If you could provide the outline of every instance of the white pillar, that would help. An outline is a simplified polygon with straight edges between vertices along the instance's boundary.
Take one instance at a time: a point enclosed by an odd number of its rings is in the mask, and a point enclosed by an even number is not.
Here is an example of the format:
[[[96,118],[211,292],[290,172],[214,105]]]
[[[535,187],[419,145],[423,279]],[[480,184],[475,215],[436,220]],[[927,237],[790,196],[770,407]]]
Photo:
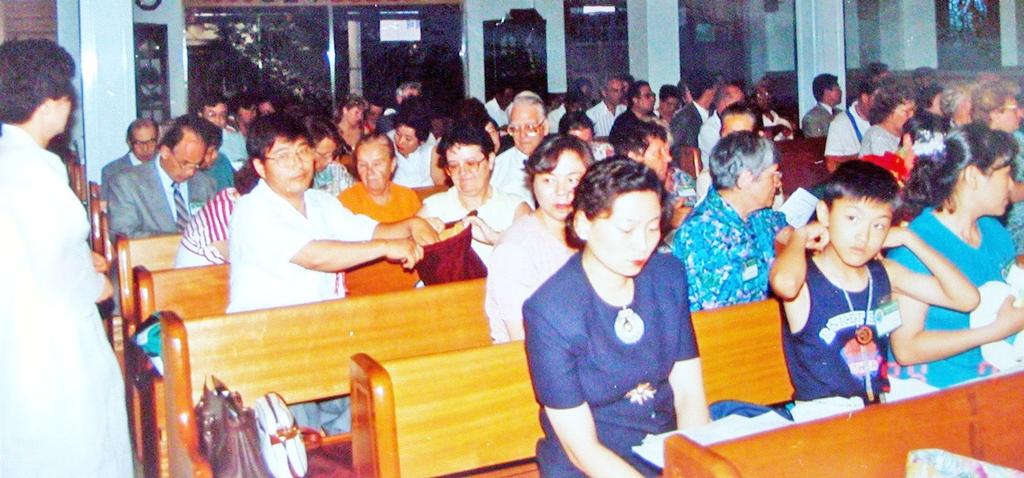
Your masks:
[[[678,0],[627,0],[628,36],[629,66],[630,72],[635,78],[647,80],[655,92],[662,84],[677,84],[680,78],[679,29]]]
[[[822,73],[829,73],[837,76],[840,86],[846,83],[843,0],[795,0],[797,60],[797,73],[800,116],[806,113],[815,103],[812,91],[812,82],[814,77]]]
[[[57,11],[57,43],[70,53],[76,63],[75,76],[72,81],[75,87],[79,100],[76,104],[76,110],[72,112],[70,131],[73,148],[81,153],[84,143],[84,134],[81,121],[82,115],[82,71],[79,11],[79,0],[64,0],[56,3]]]
[[[882,35],[880,51],[881,61],[887,63],[892,70],[911,70],[918,67],[938,67],[935,2],[930,0],[895,0],[880,2],[879,18],[884,19],[885,25],[878,28]]]
[[[349,90],[351,94],[363,95],[363,80],[361,38],[361,22],[357,20],[347,20],[348,44],[348,54],[349,70],[348,68]]]
[[[563,0],[505,0],[501,1],[487,0],[464,0],[462,5],[464,22],[463,35],[463,57],[465,72],[467,95],[486,101],[485,94],[483,22],[489,20],[497,20],[505,17],[509,10],[514,8],[519,9],[535,8],[546,21],[546,38],[547,78],[549,91],[565,91],[566,83],[564,16]]]
[[[1015,66],[1019,64],[1018,59],[1018,51],[1019,47],[1018,43],[1017,6],[1015,0],[1000,0],[999,4],[1000,8],[1000,28],[1001,62],[1002,66]]]
[[[157,9],[150,11],[143,10],[137,7],[133,9],[134,23],[162,24],[167,26],[167,33],[168,81],[171,117],[177,117],[188,112],[188,97],[187,52],[185,40],[185,26],[184,11],[182,0],[164,0]]]
[[[132,7],[128,2],[101,0],[80,0],[79,5],[81,53],[80,67],[82,80],[82,94],[80,99],[82,112],[81,121],[85,138],[84,148],[79,152],[86,162],[89,179],[99,182],[102,165],[124,154],[126,150],[123,131],[136,116]]]

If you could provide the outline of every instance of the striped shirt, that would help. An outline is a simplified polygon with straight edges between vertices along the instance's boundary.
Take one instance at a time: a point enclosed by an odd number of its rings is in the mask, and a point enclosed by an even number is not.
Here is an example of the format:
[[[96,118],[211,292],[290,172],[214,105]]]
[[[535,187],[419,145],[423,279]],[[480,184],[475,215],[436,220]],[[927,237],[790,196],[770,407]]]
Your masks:
[[[235,202],[240,195],[235,188],[228,188],[221,191],[211,198],[203,207],[192,216],[191,220],[183,232],[180,246],[175,261],[175,267],[187,267],[227,263],[226,258],[211,244],[227,240],[229,233],[229,221]]]
[[[594,122],[594,137],[607,137],[609,134],[616,118],[626,111],[626,106],[621,104],[616,106],[614,114],[609,111],[607,106],[603,101],[598,103],[586,112],[587,116]]]

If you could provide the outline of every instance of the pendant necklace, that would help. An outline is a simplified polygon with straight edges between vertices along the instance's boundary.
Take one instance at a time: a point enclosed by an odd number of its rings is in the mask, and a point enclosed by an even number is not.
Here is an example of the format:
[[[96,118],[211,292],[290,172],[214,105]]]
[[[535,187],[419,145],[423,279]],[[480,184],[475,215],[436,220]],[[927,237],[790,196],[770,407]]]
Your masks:
[[[873,279],[869,269],[868,274],[868,296],[862,324],[855,332],[855,338],[859,346],[858,356],[864,363],[865,355],[865,349],[868,344],[872,342],[874,334],[872,330],[867,323],[871,308],[873,297]],[[864,369],[864,378],[865,388],[869,403],[874,401],[874,393],[871,381],[871,371]],[[845,288],[841,288],[851,313],[855,311],[851,300],[849,294]]]
[[[628,306],[623,306],[618,312],[615,319],[614,326],[615,333],[619,340],[628,345],[638,342],[642,337],[645,331],[645,325],[643,319],[634,311]]]

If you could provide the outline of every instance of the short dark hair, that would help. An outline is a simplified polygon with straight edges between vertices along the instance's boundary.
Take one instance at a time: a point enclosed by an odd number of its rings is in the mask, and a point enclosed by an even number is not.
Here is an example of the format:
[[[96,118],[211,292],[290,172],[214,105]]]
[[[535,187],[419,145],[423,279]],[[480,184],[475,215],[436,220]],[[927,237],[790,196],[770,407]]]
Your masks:
[[[759,111],[754,108],[751,104],[745,101],[741,101],[727,107],[722,113],[721,116],[724,124],[724,118],[728,116],[736,116],[745,115],[751,118],[753,125],[753,132],[760,132],[763,128],[763,123],[762,116]]]
[[[659,198],[661,206],[660,226],[663,233],[670,228],[672,213],[670,202],[666,198],[666,192],[661,180],[657,177],[656,173],[645,165],[621,155],[616,155],[610,158],[595,163],[589,167],[576,189],[572,205],[573,210],[566,222],[566,236],[571,245],[580,246],[585,242],[575,234],[573,217],[579,213],[592,220],[603,214],[609,213],[616,199],[625,193],[653,191]]]
[[[658,95],[659,101],[663,101],[669,98],[681,99],[682,95],[680,90],[677,86],[669,84],[665,84],[660,87]]]
[[[650,88],[650,84],[645,80],[639,80],[630,84],[627,94],[627,97],[629,100],[630,105],[633,105],[634,99],[639,97],[641,93],[641,89],[645,86]]]
[[[467,98],[457,103],[455,116],[453,120],[453,127],[468,126],[479,128],[485,128],[489,124],[494,124],[494,120],[488,114],[486,108],[482,102],[475,98]]]
[[[130,123],[126,131],[126,141],[130,144],[132,143],[133,133],[145,127],[151,127],[159,134],[159,128],[156,122],[149,118],[137,118]]]
[[[35,110],[47,99],[57,100],[66,97],[75,100],[75,91],[72,80],[75,70],[74,61],[69,53],[52,41],[39,39],[7,41],[0,46],[0,109],[0,122],[19,124],[29,121]]]
[[[199,105],[198,103],[200,113],[203,108],[208,107],[214,107],[218,104],[223,104],[227,107],[227,102],[223,96],[219,94],[209,94],[201,95]]]
[[[494,152],[494,144],[489,134],[482,128],[467,126],[463,125],[450,131],[438,144],[438,150],[439,154],[438,165],[442,168],[447,167],[447,156],[449,149],[457,145],[462,146],[478,146],[485,157],[488,156]]]
[[[930,141],[938,135],[944,135],[948,133],[950,128],[949,121],[942,117],[926,111],[919,111],[904,124],[903,134],[910,134],[914,143]]]
[[[875,94],[871,103],[871,107],[868,113],[868,121],[873,125],[880,123],[888,117],[902,104],[909,102],[913,103],[914,99],[912,90],[902,83],[890,82],[881,87]]]
[[[838,86],[838,79],[836,75],[824,73],[816,76],[812,82],[812,91],[814,98],[820,102],[825,92],[826,91]]]
[[[194,132],[201,137],[208,148],[219,149],[222,143],[222,130],[211,122],[203,118],[199,118],[202,120],[194,122]]]
[[[573,111],[565,114],[559,122],[558,129],[558,135],[566,135],[571,131],[586,128],[593,131],[594,127],[593,121],[588,116],[585,111]]]
[[[342,140],[334,126],[326,117],[317,115],[310,115],[303,118],[302,123],[307,135],[310,139],[311,146],[315,146],[325,139],[331,139],[336,145],[336,150],[332,153],[336,156],[339,149],[342,148]]]
[[[312,145],[312,140],[301,123],[292,117],[283,113],[274,113],[269,115],[260,117],[251,125],[249,133],[246,139],[246,148],[250,159],[265,159],[267,154],[272,148],[277,138],[283,138],[288,141],[305,140]]]
[[[889,205],[896,209],[899,193],[899,185],[891,172],[877,165],[861,160],[851,160],[842,163],[832,174],[824,185],[822,200],[830,207],[836,199],[859,200],[865,200]]]
[[[524,169],[526,173],[526,184],[528,189],[532,191],[533,180],[536,175],[549,173],[557,167],[559,159],[564,152],[572,152],[576,154],[582,159],[584,166],[589,166],[593,161],[592,154],[589,147],[581,140],[573,136],[557,136],[547,139],[533,152],[524,164]]]
[[[240,109],[256,109],[260,101],[258,97],[251,93],[239,93],[231,99],[230,106],[231,111],[237,112]]]
[[[919,108],[923,109],[930,107],[935,98],[943,93],[943,86],[933,83],[918,89],[915,99],[915,102]]]
[[[394,120],[394,127],[404,126],[414,129],[416,138],[422,143],[428,139],[430,132],[430,119],[432,115],[431,111],[425,99],[420,97],[410,97],[403,101],[399,108]]]
[[[705,91],[715,89],[718,82],[715,76],[705,72],[697,72],[688,77],[685,83],[689,88],[691,94],[695,99],[703,95]]]
[[[870,78],[876,78],[884,75],[889,72],[889,67],[886,63],[880,62],[872,62],[867,65],[866,69]]]
[[[184,135],[184,131],[188,130],[197,135],[204,143],[204,147],[209,146],[208,139],[204,134],[205,124],[213,125],[209,121],[194,114],[186,114],[175,119],[170,128],[161,138],[159,144],[162,148],[165,146],[172,149],[182,141]]]
[[[918,209],[925,207],[934,207],[951,212],[955,209],[951,201],[955,187],[964,169],[972,165],[987,174],[1004,167],[1013,166],[1013,160],[1018,151],[1018,145],[1012,135],[1005,132],[992,130],[982,124],[972,123],[955,130],[944,139],[944,150],[928,155],[918,155],[915,165],[904,187],[904,198]]]
[[[615,153],[626,156],[630,153],[639,154],[643,154],[651,142],[651,138],[657,138],[667,142],[667,133],[665,128],[651,121],[636,121],[628,127],[622,129],[620,134],[611,139]]]
[[[870,78],[867,78],[857,83],[856,87],[854,92],[858,98],[862,95],[866,95],[870,96],[874,94],[880,87],[883,82],[874,80]]]

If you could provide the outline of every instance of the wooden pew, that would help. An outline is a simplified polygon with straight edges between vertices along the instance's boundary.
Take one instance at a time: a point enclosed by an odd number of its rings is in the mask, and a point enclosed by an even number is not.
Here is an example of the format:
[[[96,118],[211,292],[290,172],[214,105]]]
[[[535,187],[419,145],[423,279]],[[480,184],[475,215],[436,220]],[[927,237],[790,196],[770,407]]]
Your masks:
[[[521,341],[512,344],[394,360],[381,360],[369,354],[356,355],[352,362],[353,463],[358,477],[432,476],[467,471],[532,458],[536,441],[541,435],[535,402]],[[694,313],[693,321],[701,356],[705,387],[709,402],[724,399],[739,399],[768,405],[789,400],[793,392],[782,353],[780,306],[774,299],[759,302]],[[537,473],[531,463],[487,472],[499,476]]]
[[[434,194],[446,191],[450,186],[443,184],[439,185],[417,188],[413,188],[413,190],[421,201]]]
[[[872,406],[850,414],[774,430],[704,447],[681,436],[672,436],[665,442],[666,477],[707,477],[724,478],[774,476],[827,476],[831,477],[904,476],[908,451],[925,448],[937,448],[1000,465],[1018,469],[1024,468],[1024,454],[1019,450],[1024,439],[1024,371],[957,387],[896,403]]]
[[[436,476],[533,459],[537,441],[542,435],[522,341],[404,359],[378,361],[365,353],[352,357],[351,372],[352,382],[353,464],[358,477]],[[490,476],[537,476],[535,463],[516,463],[507,469],[490,470]]]
[[[677,167],[691,175],[695,179],[703,168],[703,163],[701,157],[701,153],[699,149],[695,147],[684,146],[679,148],[679,157],[676,159]]]
[[[701,358],[703,376],[708,403],[726,399],[742,400],[765,405],[780,403],[791,400],[793,392],[782,348],[782,334],[783,318],[778,300],[771,299],[757,302],[692,313],[692,318]]]
[[[133,239],[118,237],[116,243],[117,283],[120,308],[120,327],[114,330],[114,352],[122,366],[122,371],[128,383],[135,376],[136,364],[144,362],[147,358],[140,355],[136,348],[126,347],[134,334],[140,320],[135,305],[135,285],[134,266],[144,266],[152,270],[172,268],[174,259],[180,239],[180,235],[167,235]],[[133,437],[137,458],[142,459],[142,452],[145,445],[140,439],[141,419],[138,398],[134,396],[134,386],[126,386],[126,398],[129,414],[129,422]]]
[[[270,391],[278,391],[290,404],[349,394],[349,358],[356,353],[367,353],[387,359],[461,349],[490,344],[489,326],[483,311],[484,280],[476,280],[442,285],[421,289],[297,306],[181,320],[174,312],[162,315],[162,354],[165,365],[164,387],[167,423],[166,430],[171,477],[209,476],[209,464],[199,456],[197,426],[193,408],[201,393],[206,375],[214,374],[250,402]]]
[[[829,175],[825,162],[824,154],[825,146],[825,138],[799,138],[791,140],[781,141],[775,143],[781,155],[779,170],[782,174],[783,193],[787,196],[799,188],[809,189],[825,181]]]

